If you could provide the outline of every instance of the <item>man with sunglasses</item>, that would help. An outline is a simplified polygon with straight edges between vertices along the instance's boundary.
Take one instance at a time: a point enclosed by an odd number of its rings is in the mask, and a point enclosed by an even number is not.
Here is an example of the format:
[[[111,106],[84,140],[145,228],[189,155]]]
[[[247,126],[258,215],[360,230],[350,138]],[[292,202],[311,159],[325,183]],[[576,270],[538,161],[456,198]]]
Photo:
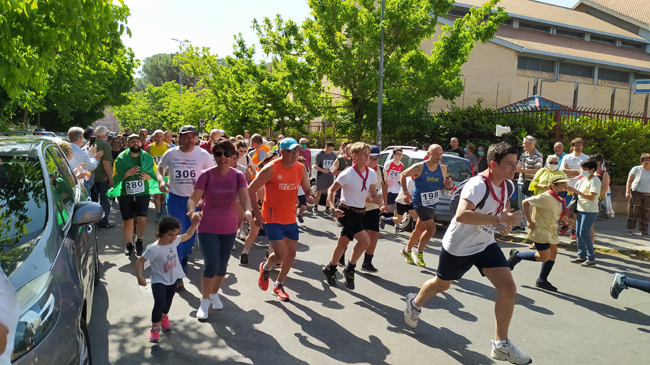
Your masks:
[[[158,183],[161,192],[167,192],[167,214],[177,218],[181,223],[183,233],[191,226],[191,220],[187,210],[187,200],[191,196],[196,180],[202,171],[215,166],[215,160],[206,150],[196,147],[199,137],[198,131],[191,125],[184,125],[179,132],[179,146],[168,149],[162,157],[158,166],[156,173]],[[196,235],[178,245],[178,255],[181,259],[181,263],[184,271],[188,269],[187,263],[189,254],[194,244]],[[182,279],[177,284],[177,291],[183,288]],[[168,169],[169,173],[169,182],[167,183],[164,178]]]

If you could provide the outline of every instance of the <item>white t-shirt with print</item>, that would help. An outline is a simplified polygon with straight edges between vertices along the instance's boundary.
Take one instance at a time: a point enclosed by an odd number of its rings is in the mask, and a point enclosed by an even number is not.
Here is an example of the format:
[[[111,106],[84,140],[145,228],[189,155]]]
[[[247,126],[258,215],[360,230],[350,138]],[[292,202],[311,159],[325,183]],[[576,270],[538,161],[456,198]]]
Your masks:
[[[11,364],[11,357],[13,350],[16,330],[18,321],[20,314],[20,310],[15,289],[6,276],[0,267],[0,323],[7,327],[9,331],[7,337],[7,343],[5,352],[0,355],[0,365],[7,365]]]
[[[494,237],[494,227],[491,225],[476,225],[458,222],[454,216],[444,235],[442,242],[444,249],[449,253],[455,256],[468,256],[481,252],[488,246],[496,241]],[[477,206],[485,195],[487,186],[481,176],[475,176],[468,181],[463,188],[460,198],[467,199]],[[484,205],[481,209],[476,209],[475,212],[483,214],[495,215],[499,208],[499,204],[490,193]],[[492,186],[497,197],[501,197],[502,189],[493,184]],[[505,210],[505,204],[512,198],[506,196],[503,203],[503,210]],[[512,182],[504,181],[503,189],[507,189],[506,184],[512,184]],[[507,195],[507,191],[503,195]]]
[[[175,147],[166,151],[161,160],[159,166],[168,170],[170,176],[169,181],[170,192],[176,195],[184,197],[189,197],[193,190],[195,183],[202,171],[211,168],[215,166],[214,158],[206,151],[203,148],[195,147],[192,152],[182,152],[179,147]]]
[[[564,156],[562,160],[562,165],[560,169],[565,171],[565,165],[568,165],[568,169],[575,170],[581,170],[581,163],[589,158],[586,154],[582,153],[577,157],[572,153]],[[581,175],[576,176],[578,177],[573,177],[571,181],[567,184],[574,188],[577,182],[577,178]]]
[[[341,185],[341,202],[347,206],[361,209],[365,209],[365,202],[368,192],[364,189],[362,192],[363,182],[361,177],[354,168],[350,167],[339,174],[336,181]],[[368,168],[366,184],[366,189],[370,189],[370,186],[377,183],[377,177],[376,172],[372,169]],[[362,174],[366,177],[366,171]]]
[[[408,191],[411,195],[412,197],[414,191],[415,183],[414,179],[411,177],[407,177],[407,189]],[[400,192],[397,198],[396,197],[396,202],[401,203],[399,204],[407,205],[405,201],[405,196],[403,191],[400,191]]]
[[[602,184],[599,178],[595,175],[590,179],[583,178],[578,181],[576,185],[576,189],[585,194],[597,193],[595,200],[590,200],[582,197],[578,197],[577,209],[579,212],[592,213],[598,213],[599,209],[598,205],[599,203],[599,199],[598,197],[600,194]]]
[[[161,283],[165,285],[173,285],[179,279],[185,278],[177,252],[177,248],[180,243],[181,236],[179,234],[172,243],[173,244],[165,245],[151,244],[147,246],[145,252],[141,256],[150,261],[151,273],[151,283]]]

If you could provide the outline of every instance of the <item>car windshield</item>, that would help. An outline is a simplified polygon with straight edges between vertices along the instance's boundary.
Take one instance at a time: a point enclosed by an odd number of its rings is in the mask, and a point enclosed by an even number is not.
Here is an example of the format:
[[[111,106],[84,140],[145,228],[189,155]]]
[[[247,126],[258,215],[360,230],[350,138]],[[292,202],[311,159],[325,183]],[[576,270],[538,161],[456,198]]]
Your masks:
[[[0,263],[7,276],[15,270],[18,262],[22,262],[31,252],[37,242],[32,240],[44,230],[47,220],[47,207],[45,185],[41,165],[38,158],[34,157],[0,155],[2,162],[0,166]]]
[[[471,165],[469,161],[464,159],[457,159],[447,158],[443,155],[443,163],[447,168],[447,175],[452,177],[453,181],[461,182],[471,177],[472,176],[471,169]]]

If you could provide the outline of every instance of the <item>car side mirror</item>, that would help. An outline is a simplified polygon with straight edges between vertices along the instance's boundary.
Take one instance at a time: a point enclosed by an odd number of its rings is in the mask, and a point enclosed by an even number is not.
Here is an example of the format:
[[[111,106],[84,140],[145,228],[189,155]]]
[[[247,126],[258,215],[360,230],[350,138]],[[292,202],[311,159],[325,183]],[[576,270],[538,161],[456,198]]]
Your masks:
[[[84,225],[94,223],[99,221],[103,218],[104,212],[100,204],[94,202],[88,201],[82,201],[77,203],[75,207],[72,223],[74,225]]]

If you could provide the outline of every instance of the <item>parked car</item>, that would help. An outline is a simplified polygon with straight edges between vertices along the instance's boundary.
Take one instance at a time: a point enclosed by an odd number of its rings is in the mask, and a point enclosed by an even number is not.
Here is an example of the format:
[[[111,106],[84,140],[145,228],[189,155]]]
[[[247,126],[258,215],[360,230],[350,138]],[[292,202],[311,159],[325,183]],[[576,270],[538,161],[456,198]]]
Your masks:
[[[0,168],[6,170],[8,179],[0,181],[0,264],[17,292],[20,312],[12,358],[14,364],[92,364],[87,324],[90,320],[95,283],[99,281],[99,271],[96,234],[96,223],[104,216],[100,205],[89,201],[86,189],[76,179],[64,154],[51,137],[23,136],[19,137],[0,137]]]
[[[447,177],[451,176],[455,185],[459,184],[463,181],[473,176],[473,174],[469,160],[453,155],[445,153],[442,159],[442,164],[447,167]],[[404,165],[404,171],[412,165],[423,161],[428,151],[420,150],[414,147],[392,146],[384,150],[380,155],[379,164],[383,166],[387,160],[392,159],[393,148],[398,147],[402,148],[403,154],[401,161]],[[438,202],[434,220],[438,223],[448,224],[453,218],[449,209],[449,205],[451,196],[450,191],[443,190]],[[411,218],[407,212],[403,217],[402,221],[398,228],[405,230],[410,229],[411,225]]]

